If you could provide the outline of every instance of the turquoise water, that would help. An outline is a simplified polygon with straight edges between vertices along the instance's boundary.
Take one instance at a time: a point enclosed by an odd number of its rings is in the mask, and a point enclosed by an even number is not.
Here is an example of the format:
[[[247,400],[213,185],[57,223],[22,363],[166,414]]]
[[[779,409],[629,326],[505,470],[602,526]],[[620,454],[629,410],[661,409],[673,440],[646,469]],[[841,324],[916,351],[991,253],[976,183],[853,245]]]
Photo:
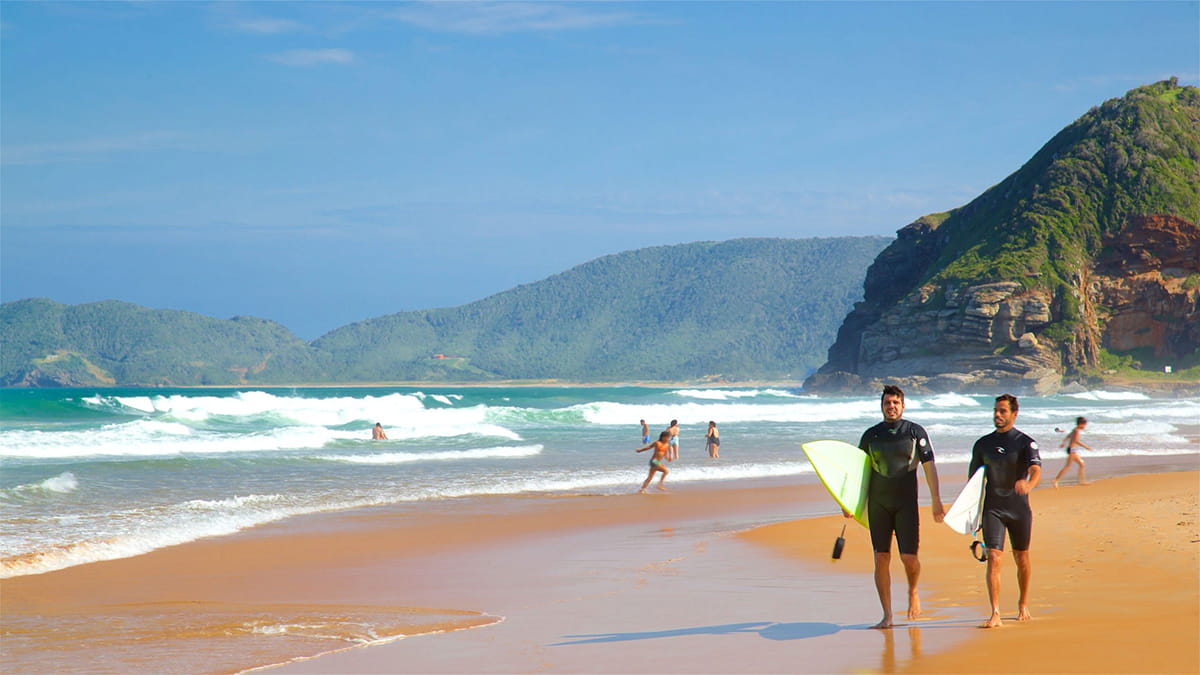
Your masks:
[[[0,390],[0,577],[18,576],[127,556],[305,514],[381,505],[433,510],[446,501],[485,495],[546,494],[616,495],[635,491],[645,477],[647,455],[632,452],[642,445],[639,420],[646,419],[654,436],[676,418],[682,427],[680,460],[674,463],[667,482],[740,481],[779,477],[813,480],[799,443],[826,437],[856,443],[863,429],[880,419],[878,397],[816,397],[788,388],[507,387],[372,388]],[[1195,462],[1200,431],[1200,398],[1161,399],[1137,393],[1097,392],[1023,399],[1017,426],[1041,441],[1043,456],[1059,462],[1058,442],[1078,414],[1091,419],[1085,439],[1102,457],[1176,455]],[[965,472],[972,441],[991,430],[991,396],[944,395],[909,398],[906,416],[928,428],[942,472]],[[718,422],[722,440],[720,460],[709,459],[702,440],[709,420]],[[371,441],[371,426],[381,422],[390,439]]]

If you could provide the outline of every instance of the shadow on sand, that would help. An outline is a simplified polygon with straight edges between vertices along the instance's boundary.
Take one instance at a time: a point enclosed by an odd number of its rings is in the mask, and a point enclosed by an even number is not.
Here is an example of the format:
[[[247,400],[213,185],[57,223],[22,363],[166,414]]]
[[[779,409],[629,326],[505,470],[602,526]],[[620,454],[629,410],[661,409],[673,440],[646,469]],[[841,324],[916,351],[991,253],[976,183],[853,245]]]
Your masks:
[[[768,622],[741,623],[693,627],[659,631],[578,635],[568,635],[569,640],[552,644],[549,646],[564,646],[585,644],[657,639],[685,636],[704,635],[720,635],[738,633],[756,633],[763,638],[773,640],[799,640],[833,634],[838,632],[844,628],[836,624],[815,622],[782,623]]]

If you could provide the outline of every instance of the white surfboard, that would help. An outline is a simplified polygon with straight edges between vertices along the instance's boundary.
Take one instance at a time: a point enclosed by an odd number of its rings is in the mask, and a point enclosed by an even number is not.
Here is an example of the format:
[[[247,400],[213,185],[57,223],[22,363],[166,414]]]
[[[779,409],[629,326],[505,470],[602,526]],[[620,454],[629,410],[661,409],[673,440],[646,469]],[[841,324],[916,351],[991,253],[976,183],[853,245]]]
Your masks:
[[[971,477],[946,513],[944,519],[944,523],[956,532],[967,535],[971,535],[978,530],[981,524],[986,468],[981,466]]]

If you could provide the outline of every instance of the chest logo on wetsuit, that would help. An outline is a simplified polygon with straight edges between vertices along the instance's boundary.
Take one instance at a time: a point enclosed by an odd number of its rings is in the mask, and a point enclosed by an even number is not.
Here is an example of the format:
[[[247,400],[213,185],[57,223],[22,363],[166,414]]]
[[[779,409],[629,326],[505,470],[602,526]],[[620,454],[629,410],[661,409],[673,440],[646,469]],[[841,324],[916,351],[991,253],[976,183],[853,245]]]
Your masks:
[[[1001,455],[1006,454],[1006,449],[1003,447],[998,447],[1000,446],[996,447],[996,451]]]

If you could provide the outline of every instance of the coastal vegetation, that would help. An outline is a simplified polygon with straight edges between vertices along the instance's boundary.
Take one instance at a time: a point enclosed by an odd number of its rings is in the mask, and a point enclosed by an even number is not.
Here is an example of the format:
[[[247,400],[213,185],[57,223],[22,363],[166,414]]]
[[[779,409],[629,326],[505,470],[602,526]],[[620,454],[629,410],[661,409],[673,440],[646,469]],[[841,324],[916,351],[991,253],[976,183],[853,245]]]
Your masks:
[[[645,381],[801,378],[821,364],[838,322],[860,297],[866,266],[889,241],[881,236],[814,239],[743,239],[648,248],[605,256],[548,278],[457,307],[395,313],[339,328],[311,342],[303,342],[278,322],[246,316],[224,320],[187,312],[146,308],[125,302],[109,301],[69,306],[45,299],[24,300],[0,305],[0,325],[6,340],[0,356],[0,382],[3,386],[292,384],[418,381],[479,382],[500,380]]]
[[[847,318],[815,383],[857,383],[863,378],[910,376],[934,378],[946,373],[974,372],[977,386],[1028,385],[1039,391],[1052,391],[1065,376],[1081,378],[1114,369],[1101,364],[1101,354],[1150,368],[1173,364],[1183,371],[1200,363],[1200,316],[1196,311],[1199,286],[1193,279],[1200,271],[1200,91],[1173,78],[1134,89],[1091,109],[1054,136],[1018,170],[962,207],[918,219],[904,228],[868,271],[864,299]],[[962,377],[947,386],[964,386]]]

